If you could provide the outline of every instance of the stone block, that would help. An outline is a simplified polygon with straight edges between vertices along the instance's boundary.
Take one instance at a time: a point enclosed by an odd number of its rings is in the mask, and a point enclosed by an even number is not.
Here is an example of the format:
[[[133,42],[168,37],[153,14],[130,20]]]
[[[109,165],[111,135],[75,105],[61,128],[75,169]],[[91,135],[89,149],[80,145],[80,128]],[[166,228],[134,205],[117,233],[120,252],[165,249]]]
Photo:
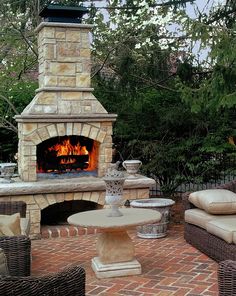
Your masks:
[[[80,57],[80,48],[78,44],[77,43],[59,42],[57,45],[57,53],[58,61],[66,61],[77,62]]]
[[[99,198],[97,202],[99,205],[104,205],[105,203],[105,190],[104,192],[100,192],[99,194]]]
[[[101,143],[103,143],[104,140],[106,136],[106,132],[100,130],[98,134],[97,135],[96,140]]]
[[[81,100],[82,96],[82,93],[80,92],[64,92],[62,93],[61,94],[61,99],[65,101],[76,101]]]
[[[146,189],[137,189],[137,198],[140,199],[149,198],[149,188],[144,188]]]
[[[47,130],[50,137],[51,138],[59,136],[58,135],[57,130],[55,124],[50,124],[52,125],[47,126]]]
[[[65,201],[70,201],[74,200],[74,193],[65,193]]]
[[[68,75],[75,75],[75,64],[73,63],[65,63],[51,62],[50,65],[50,73],[53,75],[61,76]]]
[[[40,143],[41,143],[42,140],[41,139],[38,133],[36,132],[35,132],[31,134],[24,139],[30,141],[31,141],[36,145]]]
[[[81,33],[81,48],[89,48],[90,46],[89,35],[86,31],[86,33]]]
[[[84,137],[88,137],[90,132],[91,126],[87,124],[83,124],[82,131],[82,133],[81,133]]]
[[[35,195],[35,201],[38,205],[41,210],[49,206],[49,204],[47,200],[45,195],[41,194],[39,194]]]
[[[64,40],[66,37],[66,31],[64,30],[62,31],[61,29],[60,31],[57,29],[56,28],[55,37],[56,39],[60,40]]]
[[[90,75],[89,74],[85,74],[79,73],[80,74],[76,74],[76,86],[79,87],[90,87],[91,81]]]
[[[82,198],[82,200],[85,200],[90,201],[91,197],[91,192],[84,192]]]
[[[67,123],[66,126],[66,135],[69,135],[67,136],[72,135],[73,135],[73,123],[71,122],[69,123]]]
[[[81,35],[80,31],[68,29],[67,31],[66,29],[66,41],[76,42],[80,42],[80,33]]]
[[[59,193],[55,194],[55,195],[57,202],[64,202],[65,198],[65,194],[63,193]]]
[[[81,134],[81,130],[82,124],[78,122],[75,122],[73,125],[73,133],[74,135],[78,135],[79,136]]]
[[[80,52],[80,56],[87,59],[90,59],[90,53],[91,53],[90,49],[85,48],[81,48]]]
[[[45,44],[43,48],[44,49],[43,54],[44,58],[47,59],[52,60],[56,58],[55,51],[55,45],[53,44]]]
[[[55,204],[57,201],[55,195],[56,194],[46,194],[46,198],[49,205]]]
[[[75,87],[76,85],[76,78],[74,77],[58,77],[57,82],[57,86],[62,87]]]
[[[58,106],[58,114],[71,114],[72,109],[70,101],[59,101]]]
[[[105,162],[109,163],[110,162],[112,161],[112,153],[111,149],[105,149]]]
[[[42,140],[43,141],[47,140],[50,136],[49,137],[48,130],[44,127],[39,129],[37,130],[39,131],[37,131],[39,135]]]
[[[86,113],[91,113],[92,109],[91,105],[85,105],[83,108],[83,112]]]
[[[85,73],[89,73],[90,75],[91,71],[91,64],[90,60],[88,61],[84,61],[83,64],[83,72]]]
[[[79,64],[77,61],[76,66],[76,73],[81,73],[83,70],[83,64],[80,62]]]
[[[56,104],[57,100],[57,94],[52,92],[40,92],[38,96],[37,103],[43,105]]]
[[[82,192],[75,192],[74,195],[74,200],[82,200],[83,194]]]
[[[55,28],[49,27],[44,27],[39,33],[39,38],[43,38],[45,41],[45,38],[55,38]]]
[[[41,87],[43,86],[48,87],[52,87],[57,86],[57,77],[55,76],[45,75],[42,80],[43,85]]]
[[[30,213],[30,217],[31,225],[33,224],[40,223],[41,219],[41,213],[40,209],[36,210],[31,210]]]
[[[99,192],[97,192],[93,191],[91,194],[90,201],[93,202],[97,203],[99,199]]]
[[[82,113],[82,111],[81,106],[79,101],[70,101],[71,105],[71,114],[73,115],[77,115],[81,113]]]
[[[60,123],[56,124],[56,125],[58,133],[58,136],[65,136],[66,135],[66,131],[65,124],[63,123]]]
[[[99,129],[95,127],[91,127],[89,135],[89,138],[96,140],[99,130]]]
[[[30,134],[37,129],[37,124],[35,123],[26,123],[22,125],[22,128],[20,132],[22,132],[23,135],[27,135]]]

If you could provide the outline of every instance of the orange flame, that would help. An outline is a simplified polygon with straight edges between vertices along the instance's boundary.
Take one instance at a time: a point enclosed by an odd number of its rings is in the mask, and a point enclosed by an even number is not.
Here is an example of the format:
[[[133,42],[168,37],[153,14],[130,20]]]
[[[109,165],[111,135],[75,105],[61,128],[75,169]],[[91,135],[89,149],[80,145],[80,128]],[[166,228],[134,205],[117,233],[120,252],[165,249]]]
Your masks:
[[[70,139],[67,139],[63,141],[62,144],[56,144],[48,149],[50,151],[55,151],[57,152],[57,156],[70,155],[88,155],[89,153],[85,146],[81,146],[79,142],[77,145],[73,145],[70,143]]]

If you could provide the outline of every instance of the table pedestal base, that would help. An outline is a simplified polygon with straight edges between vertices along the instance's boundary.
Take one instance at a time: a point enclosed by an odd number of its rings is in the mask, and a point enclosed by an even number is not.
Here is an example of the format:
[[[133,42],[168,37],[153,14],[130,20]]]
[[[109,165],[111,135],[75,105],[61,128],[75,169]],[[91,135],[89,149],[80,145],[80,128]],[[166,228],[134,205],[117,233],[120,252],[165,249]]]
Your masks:
[[[107,278],[121,276],[136,275],[141,274],[141,265],[135,258],[131,261],[115,263],[104,264],[100,261],[99,257],[94,257],[92,260],[92,268],[95,273],[97,278]]]

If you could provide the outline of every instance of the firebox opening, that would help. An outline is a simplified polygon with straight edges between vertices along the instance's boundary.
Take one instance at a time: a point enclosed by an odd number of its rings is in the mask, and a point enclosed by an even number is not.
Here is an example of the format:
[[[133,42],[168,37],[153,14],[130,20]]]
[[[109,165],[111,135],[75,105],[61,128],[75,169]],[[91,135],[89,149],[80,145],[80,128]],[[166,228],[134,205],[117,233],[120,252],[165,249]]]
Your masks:
[[[78,200],[80,201],[65,201],[61,203],[57,203],[49,206],[41,211],[41,225],[53,225],[68,224],[67,222],[67,218],[71,215],[76,213],[90,210],[94,210],[99,208],[98,204],[90,201]]]
[[[80,136],[65,136],[61,137],[55,137],[47,140],[41,143],[37,147],[37,174],[40,174],[41,176],[50,174],[57,175],[62,175],[66,174],[73,175],[97,175],[98,155],[98,142],[86,137]]]

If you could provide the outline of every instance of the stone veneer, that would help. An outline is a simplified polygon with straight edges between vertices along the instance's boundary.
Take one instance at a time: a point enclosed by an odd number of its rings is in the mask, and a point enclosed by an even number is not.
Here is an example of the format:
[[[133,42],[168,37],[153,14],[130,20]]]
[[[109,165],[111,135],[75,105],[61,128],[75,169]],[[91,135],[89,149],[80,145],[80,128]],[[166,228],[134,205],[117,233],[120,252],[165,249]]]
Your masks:
[[[19,116],[14,116],[18,124],[19,138],[18,161],[18,170],[22,181],[37,181],[36,167],[37,165],[36,153],[37,145],[50,138],[58,136],[72,135],[89,137],[99,143],[98,176],[103,176],[109,165],[112,159],[112,125],[116,118],[116,114],[109,114],[91,92],[94,90],[90,87],[90,69],[91,65],[89,35],[92,25],[64,23],[42,22],[36,30],[38,32],[39,62],[39,87],[36,91],[36,95],[30,103]]]

